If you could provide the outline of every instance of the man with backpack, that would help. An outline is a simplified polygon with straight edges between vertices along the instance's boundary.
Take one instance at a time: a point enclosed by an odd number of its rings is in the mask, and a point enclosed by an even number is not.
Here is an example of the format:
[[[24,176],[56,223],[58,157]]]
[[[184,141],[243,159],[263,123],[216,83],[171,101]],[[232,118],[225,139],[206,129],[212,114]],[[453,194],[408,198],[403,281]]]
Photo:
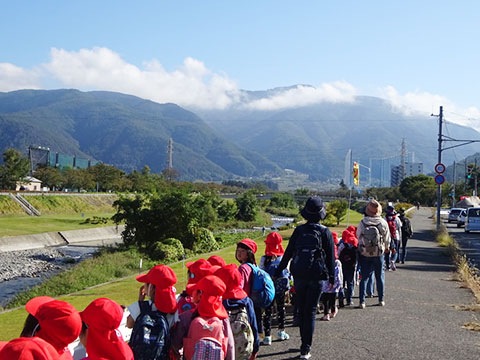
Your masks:
[[[402,207],[399,212],[399,217],[401,221],[402,225],[401,240],[401,248],[402,250],[400,258],[401,263],[404,264],[406,259],[407,249],[407,243],[409,238],[412,237],[413,233],[413,229],[410,221],[406,215],[405,217],[405,211]]]
[[[333,238],[332,234],[328,228],[318,223],[326,217],[326,210],[323,201],[318,197],[310,197],[307,201],[305,206],[300,213],[307,220],[306,224],[298,226],[293,232],[283,257],[275,273],[275,277],[279,277],[292,258],[290,269],[293,276],[296,295],[296,303],[298,308],[301,340],[300,359],[308,359],[312,356],[310,352],[315,324],[317,306],[322,287],[322,280],[327,280],[334,285],[335,255]]]
[[[360,267],[361,277],[359,292],[359,308],[363,309],[366,307],[365,298],[366,283],[372,273],[375,273],[379,303],[380,307],[385,305],[384,296],[385,281],[384,268],[384,253],[388,252],[391,240],[389,227],[386,221],[381,217],[382,211],[381,205],[375,200],[370,200],[365,209],[365,217],[362,219],[357,228],[358,248],[359,252],[358,263]]]

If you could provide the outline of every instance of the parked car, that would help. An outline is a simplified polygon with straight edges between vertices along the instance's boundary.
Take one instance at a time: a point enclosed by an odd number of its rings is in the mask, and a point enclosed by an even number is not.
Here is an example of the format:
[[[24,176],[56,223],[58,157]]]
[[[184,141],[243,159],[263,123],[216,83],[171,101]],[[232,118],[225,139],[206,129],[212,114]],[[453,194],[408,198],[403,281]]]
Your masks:
[[[449,213],[448,216],[448,223],[455,222],[456,224],[457,220],[457,219],[460,214],[462,210],[465,210],[462,208],[452,208]]]
[[[461,211],[460,215],[458,215],[457,220],[457,227],[459,228],[465,225],[467,214],[467,209],[465,209]]]
[[[465,233],[469,233],[471,231],[480,231],[480,207],[475,207],[467,209],[467,215],[465,223]]]

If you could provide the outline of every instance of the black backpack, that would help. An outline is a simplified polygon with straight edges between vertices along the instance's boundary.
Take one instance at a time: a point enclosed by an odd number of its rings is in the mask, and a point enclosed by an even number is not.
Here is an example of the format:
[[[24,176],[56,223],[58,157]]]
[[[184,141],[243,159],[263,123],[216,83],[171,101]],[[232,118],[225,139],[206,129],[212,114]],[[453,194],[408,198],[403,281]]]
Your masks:
[[[413,232],[410,220],[406,217],[404,217],[404,219],[402,221],[402,233],[406,235],[407,238],[410,238],[413,234]]]
[[[343,267],[354,267],[357,261],[357,248],[350,244],[344,243],[344,247],[340,253],[339,258],[340,262],[341,262]]]
[[[303,279],[320,280],[328,280],[328,273],[326,265],[326,254],[322,246],[322,237],[327,229],[324,225],[307,223],[307,224],[303,226],[309,227],[307,231],[303,231],[302,235],[296,240],[294,254],[290,268],[290,270],[293,276]]]
[[[134,355],[135,360],[168,360],[169,358],[170,339],[169,332],[169,327],[165,314],[159,311],[153,311],[149,301],[139,301],[140,310],[140,314],[137,318],[134,325],[129,343]]]

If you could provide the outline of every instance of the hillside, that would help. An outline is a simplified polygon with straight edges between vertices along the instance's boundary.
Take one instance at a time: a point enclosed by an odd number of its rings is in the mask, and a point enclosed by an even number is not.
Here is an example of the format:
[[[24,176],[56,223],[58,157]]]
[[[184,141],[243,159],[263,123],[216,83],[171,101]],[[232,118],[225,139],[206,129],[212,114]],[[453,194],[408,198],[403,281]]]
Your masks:
[[[165,168],[167,143],[169,138],[173,138],[174,146],[174,168],[179,171],[182,179],[191,180],[217,180],[239,176],[256,176],[266,173],[277,174],[281,172],[280,168],[272,162],[252,151],[244,150],[221,137],[194,114],[174,104],[160,104],[138,98],[133,96],[109,92],[81,92],[77,90],[59,90],[45,91],[24,90],[0,94],[0,127],[5,130],[0,133],[0,150],[11,146],[25,152],[30,144],[46,146],[55,151],[70,155],[96,159],[128,171],[140,169],[146,164],[155,172],[160,172]]]
[[[438,121],[435,117],[415,115],[406,115],[394,110],[390,104],[384,100],[372,97],[357,97],[353,103],[324,103],[281,110],[269,111],[248,110],[239,106],[234,109],[202,111],[198,111],[208,124],[233,140],[240,146],[248,148],[262,154],[282,167],[309,174],[311,178],[326,180],[343,177],[345,155],[348,149],[352,149],[354,160],[368,167],[371,160],[380,163],[382,158],[399,156],[402,138],[406,139],[408,152],[414,153],[416,162],[424,162],[424,172],[429,172],[436,165],[437,157]],[[445,133],[455,138],[468,139],[480,139],[480,133],[471,128],[449,123]],[[478,151],[478,144],[473,144],[442,153],[444,162],[449,163],[453,161],[455,156],[462,157]],[[380,164],[372,169],[372,178],[378,178],[381,174]],[[255,99],[268,96],[268,92],[247,93]],[[383,172],[390,172],[389,164],[384,166]],[[368,172],[362,167],[361,173],[365,178]]]

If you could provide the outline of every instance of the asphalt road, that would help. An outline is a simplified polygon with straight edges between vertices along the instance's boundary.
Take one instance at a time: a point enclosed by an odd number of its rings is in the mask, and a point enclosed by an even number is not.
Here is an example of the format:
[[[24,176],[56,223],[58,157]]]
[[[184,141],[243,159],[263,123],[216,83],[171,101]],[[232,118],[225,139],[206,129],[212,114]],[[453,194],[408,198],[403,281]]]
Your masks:
[[[453,235],[459,246],[461,250],[467,257],[479,270],[480,268],[480,232],[472,232],[468,233],[468,234],[464,232],[464,227],[458,228],[456,224],[452,223],[448,224],[445,220],[444,223],[448,230],[451,235]]]
[[[480,313],[476,312],[458,310],[455,306],[474,304],[474,297],[468,289],[462,288],[460,283],[453,280],[454,267],[442,248],[437,246],[431,231],[434,227],[431,209],[422,208],[413,215],[412,223],[415,233],[409,241],[407,261],[404,265],[400,264],[397,271],[386,273],[386,307],[376,306],[378,298],[367,299],[367,308],[362,310],[355,307],[341,308],[336,318],[328,322],[320,321],[320,315],[317,316],[316,328],[312,349],[312,359],[444,359],[480,359],[480,333],[467,330],[461,327],[467,322],[480,322]],[[291,314],[287,318],[287,332],[291,335],[290,340],[284,342],[274,341],[271,346],[261,346],[258,359],[296,359],[299,355],[300,340],[298,328],[291,327]],[[276,335],[276,329],[272,328],[272,334]],[[358,305],[357,296],[353,304]]]

